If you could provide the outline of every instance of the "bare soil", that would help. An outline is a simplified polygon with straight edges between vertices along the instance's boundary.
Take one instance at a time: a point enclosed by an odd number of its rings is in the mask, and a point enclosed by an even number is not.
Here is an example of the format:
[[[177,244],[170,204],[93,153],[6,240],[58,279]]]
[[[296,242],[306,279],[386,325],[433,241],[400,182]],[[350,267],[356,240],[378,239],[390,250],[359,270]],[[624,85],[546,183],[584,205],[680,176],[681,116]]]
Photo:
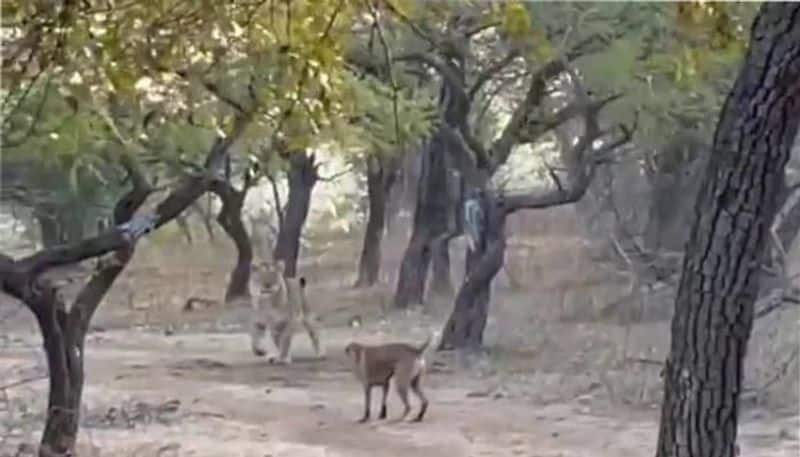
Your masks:
[[[473,368],[439,354],[435,355],[426,386],[433,405],[424,424],[398,422],[399,400],[390,396],[390,420],[361,425],[355,422],[362,412],[362,393],[346,367],[341,348],[354,336],[349,328],[326,332],[329,353],[325,360],[316,360],[304,335],[297,335],[297,359],[292,367],[271,366],[249,353],[246,333],[181,332],[167,336],[162,332],[125,329],[91,334],[87,350],[87,389],[79,455],[94,456],[333,456],[557,456],[652,456],[656,438],[658,411],[657,407],[610,406],[599,384],[587,383],[585,392],[555,392],[559,400],[541,401],[553,387],[546,382],[529,384],[518,394],[498,386],[497,376],[482,376]],[[798,415],[773,413],[759,409],[746,410],[741,429],[741,448],[743,456],[784,457],[798,455]],[[30,334],[3,350],[0,370],[8,373],[40,357]],[[8,389],[9,401],[27,399],[35,416],[41,410],[47,384],[43,379],[19,389]],[[35,441],[35,431],[11,436],[0,450],[0,455],[12,455],[21,442]],[[387,339],[374,334],[361,336],[365,340]]]
[[[323,361],[313,357],[308,338],[300,333],[295,338],[295,363],[287,367],[270,365],[250,352],[246,328],[247,310],[217,306],[188,313],[180,311],[187,296],[220,296],[231,259],[211,252],[207,259],[159,257],[141,252],[102,306],[86,346],[86,384],[79,456],[207,456],[246,457],[380,456],[384,457],[570,456],[617,457],[653,455],[656,442],[661,382],[659,372],[668,341],[668,320],[633,323],[575,319],[578,310],[591,305],[569,297],[596,296],[597,289],[584,293],[573,278],[589,276],[570,272],[563,278],[548,276],[524,291],[511,291],[499,281],[486,334],[487,351],[476,355],[434,353],[429,361],[430,373],[425,384],[432,405],[423,424],[397,421],[401,406],[394,392],[389,399],[389,420],[357,424],[363,405],[362,391],[345,364],[343,348],[348,341],[422,341],[432,328],[439,328],[449,309],[447,302],[407,313],[385,312],[391,290],[385,286],[356,292],[350,286],[353,259],[331,252],[301,266],[310,279],[309,298],[322,315],[327,356]],[[46,369],[37,331],[28,311],[6,301],[0,304],[0,457],[26,454],[38,440],[47,393]],[[800,455],[798,407],[779,392],[743,403],[739,443],[743,457],[792,457]],[[581,265],[580,257],[542,255],[542,243],[536,259]],[[516,264],[513,271],[530,279],[541,266]],[[792,390],[798,385],[796,363],[788,374]],[[796,329],[797,313],[782,316]],[[355,317],[360,317],[361,327],[347,325]],[[37,379],[8,387],[12,383],[29,378]]]

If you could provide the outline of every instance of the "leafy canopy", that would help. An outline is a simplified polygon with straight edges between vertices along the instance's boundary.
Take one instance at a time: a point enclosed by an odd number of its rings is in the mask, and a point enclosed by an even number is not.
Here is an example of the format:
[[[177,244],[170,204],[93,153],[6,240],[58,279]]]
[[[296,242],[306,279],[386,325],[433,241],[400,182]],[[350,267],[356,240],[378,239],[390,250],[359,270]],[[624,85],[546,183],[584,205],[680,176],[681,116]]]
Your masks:
[[[406,135],[424,134],[428,115],[408,91],[392,95],[383,81],[355,77],[345,65],[344,53],[359,36],[352,31],[372,21],[382,4],[369,0],[316,0],[228,2],[170,0],[148,1],[92,0],[51,4],[13,0],[3,2],[3,45],[11,50],[4,61],[2,113],[5,145],[28,157],[45,160],[69,157],[69,163],[85,166],[111,158],[120,150],[135,154],[142,162],[178,165],[198,160],[215,134],[229,134],[235,122],[244,120],[248,126],[241,142],[245,150],[281,148],[296,152],[333,139],[352,147],[387,149]],[[389,122],[386,108],[397,98],[397,122]],[[403,127],[390,135],[389,124]]]

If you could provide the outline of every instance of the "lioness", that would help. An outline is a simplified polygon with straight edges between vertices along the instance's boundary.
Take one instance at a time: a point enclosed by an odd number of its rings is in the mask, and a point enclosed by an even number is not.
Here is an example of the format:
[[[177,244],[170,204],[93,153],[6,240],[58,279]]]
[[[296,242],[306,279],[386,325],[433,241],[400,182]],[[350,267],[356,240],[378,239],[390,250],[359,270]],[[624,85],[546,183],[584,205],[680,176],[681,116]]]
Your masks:
[[[291,364],[290,348],[293,336],[302,326],[307,331],[316,354],[320,357],[324,357],[324,351],[320,343],[319,332],[313,315],[308,308],[305,292],[306,278],[287,278],[284,274],[284,262],[279,260],[272,265],[266,264],[256,265],[252,275],[255,287],[252,303],[253,307],[253,317],[251,327],[251,347],[254,354],[258,356],[267,355],[262,343],[267,330],[278,352],[277,357],[271,355],[267,358],[272,363]]]

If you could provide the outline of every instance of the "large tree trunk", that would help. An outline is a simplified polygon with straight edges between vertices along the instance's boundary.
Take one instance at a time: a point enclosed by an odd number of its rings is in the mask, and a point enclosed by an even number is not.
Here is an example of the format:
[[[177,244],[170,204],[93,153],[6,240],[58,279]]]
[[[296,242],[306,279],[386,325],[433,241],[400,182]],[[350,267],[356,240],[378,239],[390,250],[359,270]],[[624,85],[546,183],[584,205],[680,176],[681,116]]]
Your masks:
[[[665,369],[664,397],[657,451],[658,457],[733,457],[735,453],[740,392],[742,388],[742,367],[754,316],[754,303],[759,291],[759,272],[767,240],[767,231],[773,220],[786,165],[800,122],[800,24],[800,3],[764,3],[753,25],[749,50],[737,80],[723,107],[714,140],[713,150],[697,202],[695,219],[687,246],[672,324],[670,352]]]
[[[387,218],[386,212],[388,199],[397,176],[397,163],[392,159],[384,159],[373,157],[368,160],[367,173],[367,182],[369,206],[368,216],[358,268],[358,276],[354,287],[369,287],[375,284],[378,280],[381,264],[381,244],[385,229],[385,225]]]
[[[222,202],[222,206],[218,215],[217,220],[220,225],[233,242],[237,251],[237,260],[229,279],[225,295],[225,302],[229,303],[239,298],[250,298],[249,286],[253,256],[253,250],[251,241],[242,219],[242,211],[249,184],[249,178],[246,178],[246,182],[242,191],[238,191],[228,182],[217,182],[211,189],[219,196]]]
[[[491,195],[484,194],[478,199],[485,218],[485,228],[479,240],[467,249],[465,278],[457,293],[454,308],[449,319],[444,328],[439,349],[479,349],[483,343],[483,335],[487,320],[492,281],[503,265],[506,245],[505,230],[506,212],[501,202]]]
[[[412,235],[402,261],[393,303],[393,307],[402,309],[417,304],[424,303],[425,285],[433,244],[437,237],[444,235],[448,229],[448,211],[450,211],[450,197],[448,193],[448,176],[447,143],[441,130],[428,143],[422,153],[422,164],[417,193],[417,202],[413,222]]]
[[[274,255],[275,260],[282,260],[285,264],[285,273],[287,277],[294,277],[296,274],[302,230],[309,212],[311,195],[314,187],[318,179],[317,168],[314,155],[309,155],[304,152],[294,152],[289,157],[288,183],[289,187],[288,199],[284,211],[282,223],[279,229]]]

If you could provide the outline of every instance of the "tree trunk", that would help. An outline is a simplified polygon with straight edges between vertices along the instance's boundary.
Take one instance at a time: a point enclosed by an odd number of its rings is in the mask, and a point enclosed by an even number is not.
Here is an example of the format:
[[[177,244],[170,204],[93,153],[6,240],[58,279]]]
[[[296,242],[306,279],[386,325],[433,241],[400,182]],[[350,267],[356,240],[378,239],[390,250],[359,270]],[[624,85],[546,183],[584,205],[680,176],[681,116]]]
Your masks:
[[[386,199],[386,206],[384,222],[386,229],[386,233],[390,235],[397,233],[396,229],[402,226],[396,223],[401,212],[405,211],[409,205],[406,200],[410,197],[406,195],[411,192],[406,188],[407,174],[405,163],[408,157],[402,157],[397,159],[393,173],[391,173],[385,197]]]
[[[696,205],[696,216],[687,246],[672,324],[670,352],[665,368],[664,395],[657,451],[658,457],[731,457],[735,455],[739,402],[742,385],[742,367],[753,320],[755,299],[759,290],[759,269],[764,257],[768,229],[773,220],[786,165],[800,122],[800,13],[800,3],[764,3],[753,25],[749,49],[741,71],[723,107],[715,135],[713,149]]]
[[[74,335],[69,325],[64,304],[58,310],[55,304],[55,294],[48,301],[36,304],[43,308],[40,319],[37,314],[37,319],[43,340],[49,374],[49,388],[48,403],[45,427],[41,438],[40,457],[60,455],[68,455],[74,449],[79,425],[81,397],[84,377],[83,368],[83,339]]]
[[[39,452],[39,457],[50,457],[66,455],[72,455],[76,442],[80,419],[80,410],[84,381],[84,345],[89,323],[101,301],[130,259],[132,251],[116,253],[114,264],[102,265],[79,294],[69,313],[66,306],[58,297],[56,289],[48,285],[40,284],[45,291],[35,305],[38,309],[36,316],[43,339],[49,374],[49,389],[47,415]]]
[[[393,307],[403,309],[415,304],[420,304],[424,301],[425,286],[433,248],[433,243],[436,238],[447,233],[448,227],[448,216],[450,209],[450,197],[448,193],[448,168],[446,134],[440,130],[428,143],[422,153],[422,165],[418,182],[417,199],[411,238],[402,261],[393,303]]]
[[[424,285],[431,259],[431,250],[428,243],[430,237],[424,228],[418,228],[416,225],[401,263],[393,306],[402,310],[413,304],[422,304],[424,300]]]
[[[490,195],[484,195],[479,199],[482,212],[485,216],[485,226],[481,239],[467,249],[465,278],[457,293],[454,308],[444,328],[439,350],[460,349],[479,349],[483,343],[483,335],[487,320],[492,281],[503,265],[506,245],[505,231],[506,211],[501,201]]]
[[[242,191],[238,191],[228,182],[216,182],[211,190],[218,195],[222,201],[222,206],[216,220],[233,242],[237,251],[237,258],[235,266],[231,273],[225,295],[225,302],[229,303],[239,298],[250,298],[249,286],[253,256],[253,250],[251,241],[242,219],[242,210],[249,185],[247,181]]]
[[[25,279],[31,289],[28,305],[34,312],[43,340],[49,374],[49,390],[46,420],[39,451],[39,457],[49,457],[73,455],[80,421],[80,410],[84,381],[84,345],[90,322],[101,301],[130,260],[133,252],[133,247],[114,252],[112,262],[99,262],[96,270],[89,281],[79,293],[69,311],[54,287],[41,279],[35,287],[30,279]],[[118,225],[129,221],[151,192],[148,183],[134,179],[135,187],[118,202],[114,211],[114,222]]]
[[[444,298],[452,297],[454,292],[451,278],[449,237],[441,237],[433,243],[432,254],[432,265],[431,286],[430,290],[433,295],[437,297]]]
[[[367,169],[367,182],[369,206],[369,211],[358,268],[358,276],[354,287],[370,287],[378,281],[381,263],[381,242],[384,232],[386,216],[387,197],[391,190],[391,186],[393,179],[389,176],[395,172],[388,168],[384,160],[377,158],[369,158]]]
[[[287,203],[284,212],[282,223],[279,229],[274,255],[275,260],[282,260],[285,264],[285,273],[287,277],[294,277],[296,274],[302,230],[310,208],[310,201],[313,189],[318,179],[317,168],[314,155],[309,155],[304,152],[294,152],[288,158],[290,166],[288,173],[288,180],[289,190]]]
[[[232,136],[217,139],[207,157],[205,165],[208,174],[188,176],[183,179],[180,185],[158,204],[150,215],[134,219],[134,215],[152,191],[135,162],[123,154],[121,159],[134,184],[134,189],[119,201],[114,211],[115,228],[99,236],[58,248],[42,250],[32,256],[17,260],[0,253],[0,286],[4,292],[22,301],[35,316],[42,335],[48,363],[50,383],[47,417],[39,451],[40,457],[73,455],[80,416],[80,405],[83,383],[84,340],[91,320],[102,299],[129,261],[139,238],[171,221],[207,190],[214,178],[220,158],[224,159],[231,144],[240,135],[244,125],[243,120],[238,119]],[[72,306],[68,309],[54,286],[42,274],[52,268],[75,263],[99,256],[94,274],[78,294]]]

